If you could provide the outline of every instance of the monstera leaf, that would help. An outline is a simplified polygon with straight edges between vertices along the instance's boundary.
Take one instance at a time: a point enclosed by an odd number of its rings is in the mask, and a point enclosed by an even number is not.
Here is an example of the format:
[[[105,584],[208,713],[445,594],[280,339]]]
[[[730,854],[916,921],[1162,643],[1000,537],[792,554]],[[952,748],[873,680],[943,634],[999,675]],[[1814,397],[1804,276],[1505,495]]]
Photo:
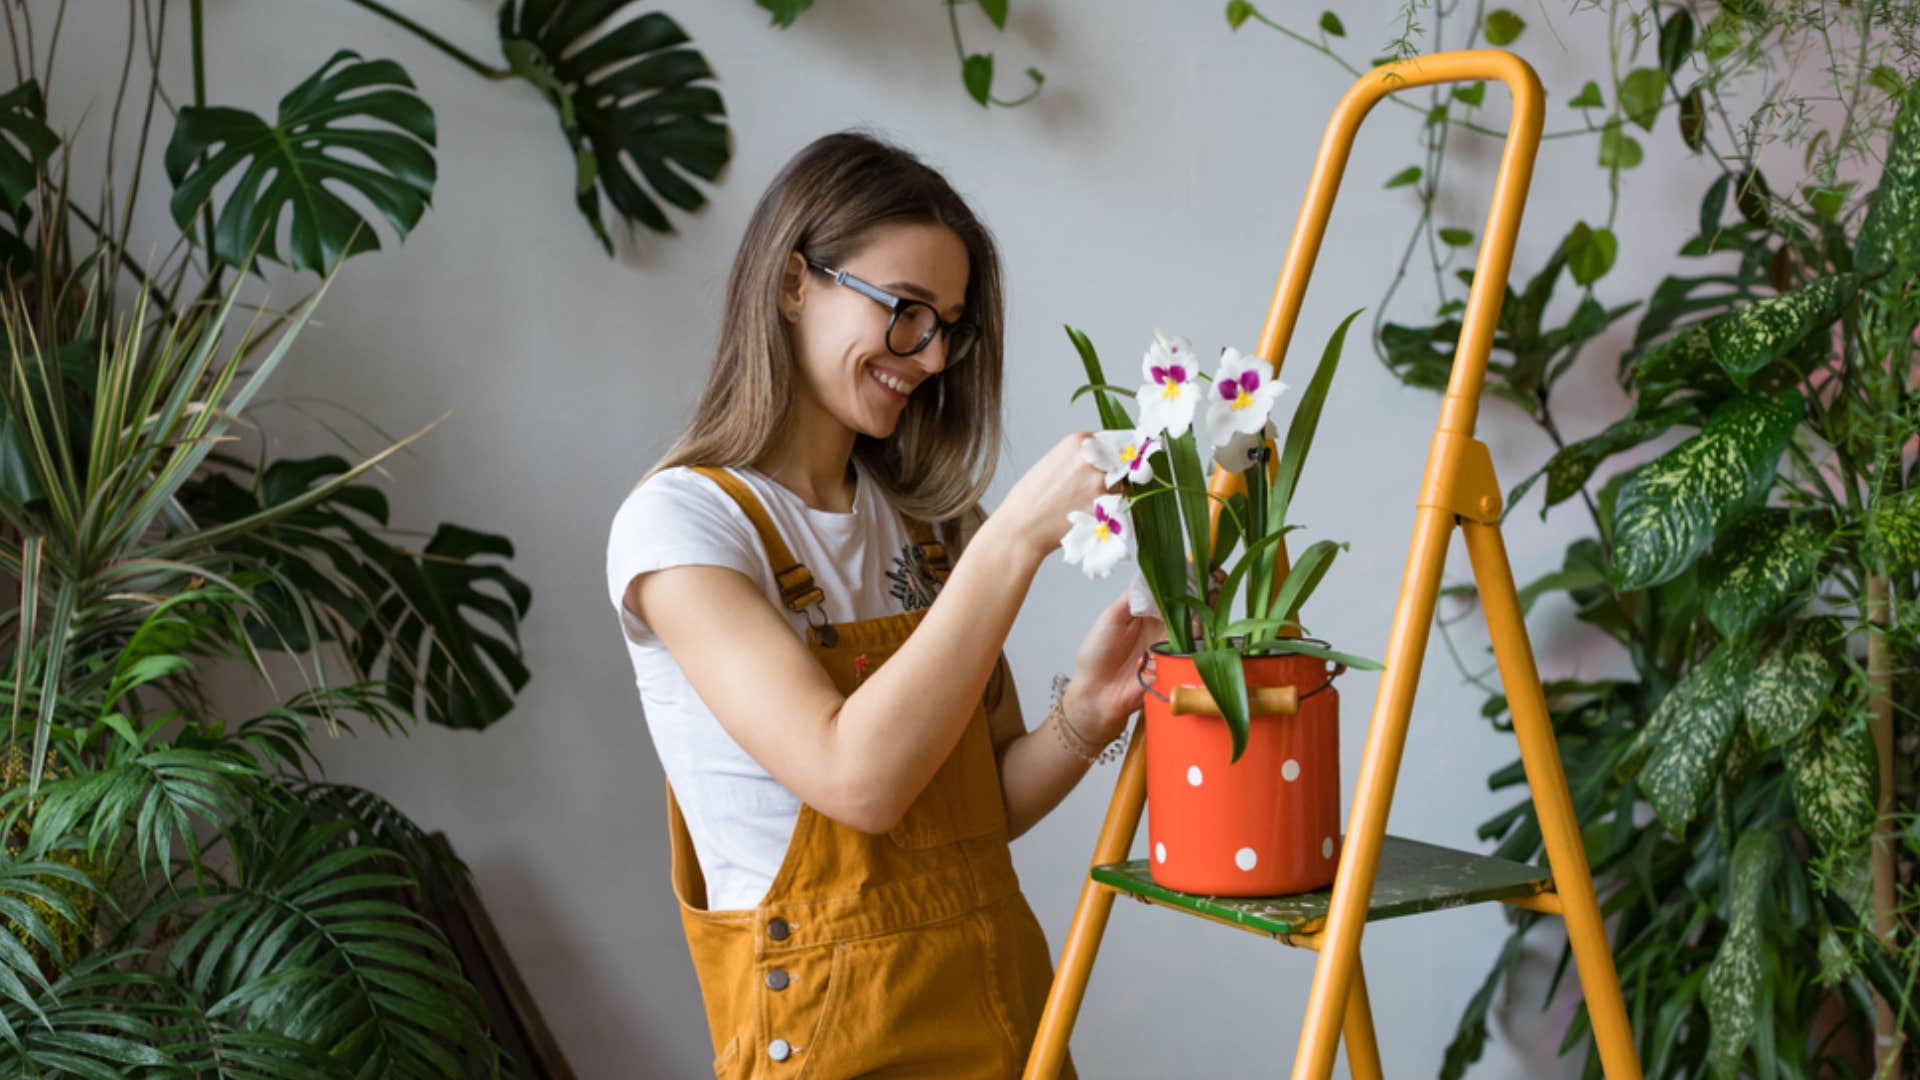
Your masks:
[[[366,525],[387,526],[387,501],[375,487],[349,484],[316,503],[221,545],[250,564],[272,568],[272,580],[256,588],[254,596],[273,626],[252,628],[257,646],[304,651],[318,641],[340,641],[362,675],[386,680],[388,699],[406,712],[451,727],[481,729],[504,717],[530,676],[521,658],[518,628],[531,603],[531,590],[502,566],[474,561],[478,556],[512,557],[508,539],[444,523],[422,553],[397,548]],[[349,468],[344,458],[328,456],[275,462],[245,486],[216,470],[205,471],[181,496],[185,508],[205,527],[245,519],[294,498]],[[318,606],[328,618],[309,621],[309,606]],[[498,594],[476,587],[489,581]]]
[[[165,155],[165,166],[175,189],[170,205],[175,221],[184,231],[223,178],[239,169],[240,175],[217,215],[213,254],[231,265],[240,266],[257,242],[261,256],[299,268],[325,272],[345,255],[379,247],[379,241],[360,214],[328,185],[345,187],[376,208],[402,239],[418,221],[430,201],[436,175],[434,114],[398,63],[366,59],[342,49],[281,100],[274,124],[243,110],[223,107],[183,107]],[[291,252],[283,259],[276,236],[282,211],[289,213]]]
[[[12,230],[0,228],[0,259],[21,270],[31,254],[23,239],[26,215],[23,209],[26,198],[34,191],[44,166],[61,143],[59,138],[46,123],[44,106],[37,82],[27,81],[0,95],[0,130],[6,137],[0,139],[0,201],[6,214],[14,220]]]
[[[635,13],[615,21],[628,0],[507,0],[500,9],[499,28],[503,53],[513,71],[539,88],[556,110],[576,163],[576,202],[609,254],[613,248],[599,208],[601,190],[622,218],[660,232],[674,231],[656,197],[690,213],[704,205],[707,199],[682,173],[713,182],[728,163],[731,153],[721,96],[708,84],[714,74],[700,53],[686,46],[691,39],[671,17],[658,12]]]

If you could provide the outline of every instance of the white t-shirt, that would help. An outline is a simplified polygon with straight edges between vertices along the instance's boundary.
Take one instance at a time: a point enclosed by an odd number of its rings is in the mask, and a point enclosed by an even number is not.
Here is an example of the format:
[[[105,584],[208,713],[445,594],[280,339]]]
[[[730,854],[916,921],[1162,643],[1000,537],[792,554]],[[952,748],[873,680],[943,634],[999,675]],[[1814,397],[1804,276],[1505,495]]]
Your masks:
[[[624,594],[634,575],[680,565],[734,567],[754,581],[804,641],[808,619],[782,605],[769,558],[748,516],[717,484],[685,467],[662,469],[627,496],[612,519],[607,552],[608,591],[623,630],[648,728],[696,849],[711,910],[753,908],[761,901],[783,861],[801,802],[737,744],[701,700],[659,638],[624,606]],[[812,508],[793,492],[753,469],[729,468],[755,492],[796,559],[807,567],[824,595],[825,616],[836,624],[927,607],[939,587],[927,573],[904,522],[856,459],[856,492],[851,512],[837,513]]]

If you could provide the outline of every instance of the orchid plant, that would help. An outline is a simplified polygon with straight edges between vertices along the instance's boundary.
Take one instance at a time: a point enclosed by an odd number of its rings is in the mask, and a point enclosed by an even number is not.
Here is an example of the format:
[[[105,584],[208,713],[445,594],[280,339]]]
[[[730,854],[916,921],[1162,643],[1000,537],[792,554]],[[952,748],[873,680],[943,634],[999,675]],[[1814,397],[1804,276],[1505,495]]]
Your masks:
[[[1202,373],[1190,340],[1157,330],[1141,361],[1142,384],[1136,391],[1107,383],[1096,351],[1084,332],[1066,327],[1090,380],[1073,395],[1094,394],[1103,429],[1083,442],[1082,453],[1119,491],[1099,497],[1089,512],[1074,511],[1063,544],[1067,559],[1093,578],[1105,578],[1121,563],[1133,560],[1164,621],[1171,652],[1190,655],[1229,726],[1234,761],[1244,752],[1250,727],[1243,656],[1302,654],[1362,669],[1382,666],[1301,636],[1300,609],[1325,576],[1343,543],[1321,540],[1307,547],[1289,568],[1281,557],[1281,538],[1300,527],[1287,521],[1290,505],[1355,311],[1342,322],[1329,341],[1276,454],[1273,412],[1287,386],[1264,358],[1224,348],[1212,376]],[[1240,490],[1226,497],[1209,490],[1204,461],[1240,475]],[[1130,418],[1119,397],[1134,398],[1139,419]]]

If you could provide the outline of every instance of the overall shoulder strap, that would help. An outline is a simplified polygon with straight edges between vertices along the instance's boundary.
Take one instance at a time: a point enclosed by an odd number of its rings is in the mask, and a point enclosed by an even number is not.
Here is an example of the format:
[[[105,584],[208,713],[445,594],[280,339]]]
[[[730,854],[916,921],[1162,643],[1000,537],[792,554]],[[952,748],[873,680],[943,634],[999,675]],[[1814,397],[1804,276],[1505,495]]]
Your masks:
[[[937,581],[944,583],[951,572],[951,562],[945,546],[938,538],[930,524],[910,515],[902,514],[902,518],[913,542],[921,551],[928,569]]]
[[[691,470],[714,482],[737,503],[756,529],[768,556],[784,604],[792,611],[803,613],[810,607],[824,601],[824,592],[817,587],[809,570],[795,559],[761,502],[748,485],[725,469],[705,466],[690,466]]]

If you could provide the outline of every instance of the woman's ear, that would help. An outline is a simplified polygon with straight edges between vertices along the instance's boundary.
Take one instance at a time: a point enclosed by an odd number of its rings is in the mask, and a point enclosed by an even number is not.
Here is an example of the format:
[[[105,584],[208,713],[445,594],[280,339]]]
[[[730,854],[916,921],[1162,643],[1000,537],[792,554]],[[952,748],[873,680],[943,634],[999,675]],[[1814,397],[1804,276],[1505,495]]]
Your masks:
[[[797,319],[798,313],[802,306],[807,282],[807,265],[804,257],[797,252],[790,252],[783,272],[780,299],[781,316],[789,320]]]

